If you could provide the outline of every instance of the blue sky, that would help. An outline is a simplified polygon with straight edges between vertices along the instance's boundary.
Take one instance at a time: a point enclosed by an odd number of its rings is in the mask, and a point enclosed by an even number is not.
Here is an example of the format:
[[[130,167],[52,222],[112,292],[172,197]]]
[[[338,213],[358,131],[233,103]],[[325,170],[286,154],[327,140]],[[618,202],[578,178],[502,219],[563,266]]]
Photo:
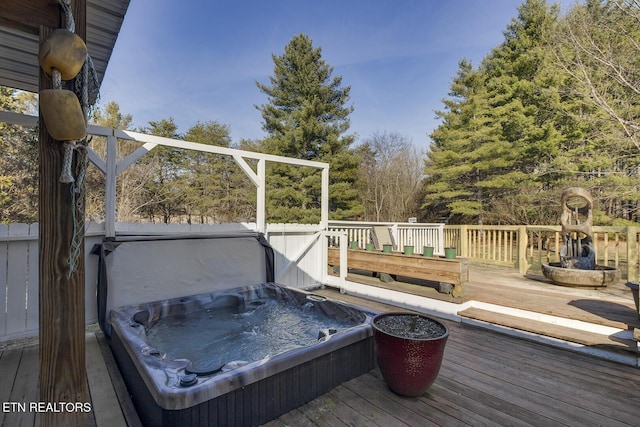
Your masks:
[[[361,141],[376,132],[394,132],[404,136],[420,149],[428,149],[428,135],[438,124],[434,111],[442,108],[441,100],[446,97],[460,59],[468,58],[477,66],[483,57],[504,40],[503,32],[516,13],[521,0],[217,0],[193,0],[181,2],[162,0],[132,0],[130,4],[101,88],[101,106],[110,101],[118,102],[123,113],[132,115],[135,127],[146,126],[148,122],[173,117],[181,134],[197,122],[217,121],[230,126],[232,140],[236,143],[242,138],[259,139],[265,137],[260,112],[253,106],[267,103],[267,96],[257,89],[256,82],[268,83],[274,67],[272,54],[280,55],[293,36],[303,33],[310,37],[315,47],[321,47],[323,59],[334,68],[333,76],[342,76],[344,85],[351,86],[351,132]]]

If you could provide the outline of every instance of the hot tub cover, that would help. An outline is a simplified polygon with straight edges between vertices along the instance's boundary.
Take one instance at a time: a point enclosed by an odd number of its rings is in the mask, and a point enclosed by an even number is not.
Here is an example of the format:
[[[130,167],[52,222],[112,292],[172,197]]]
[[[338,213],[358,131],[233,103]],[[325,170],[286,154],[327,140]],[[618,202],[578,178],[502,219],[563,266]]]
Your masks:
[[[108,313],[114,308],[196,294],[265,283],[274,281],[274,251],[261,233],[250,231],[235,231],[237,232],[189,236],[150,236],[120,237],[109,239],[93,248],[93,253],[99,256],[99,266],[97,299],[99,323],[104,332],[109,335]]]

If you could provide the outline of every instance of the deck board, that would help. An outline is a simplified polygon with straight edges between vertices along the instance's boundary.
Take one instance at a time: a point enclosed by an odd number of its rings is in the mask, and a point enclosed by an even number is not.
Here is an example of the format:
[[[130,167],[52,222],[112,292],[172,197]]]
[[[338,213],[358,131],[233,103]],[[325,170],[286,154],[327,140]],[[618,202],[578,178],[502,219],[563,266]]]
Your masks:
[[[368,405],[350,390],[345,386],[336,388],[327,393],[326,398],[331,402],[332,412],[343,424],[351,426],[356,425],[381,426],[398,424],[396,420],[376,406]],[[402,427],[406,426],[402,423]]]
[[[87,376],[91,400],[93,404],[92,408],[95,419],[96,425],[106,425],[116,426],[127,425],[110,377],[95,334],[88,334],[86,340],[86,354]]]
[[[372,374],[360,377],[360,379],[364,385],[364,390],[371,394],[367,399],[371,399],[374,403],[379,404],[402,422],[410,426],[423,425],[424,422],[436,425],[457,426],[466,425],[457,418],[457,414],[447,411],[440,405],[434,405],[424,404],[424,398],[417,399],[401,397],[388,390],[382,379],[381,375],[376,375]],[[390,423],[386,425],[394,425]]]
[[[442,375],[427,393],[427,397],[438,402],[446,402],[451,406],[455,406],[457,412],[469,417],[469,424],[474,426],[479,425],[485,426],[506,425],[517,427],[531,426],[531,424],[525,421],[527,416],[534,416],[531,412],[511,404],[496,400],[486,401],[485,395],[481,391],[471,388],[465,387],[461,384]]]
[[[475,308],[469,308],[457,313],[467,318],[477,320],[537,334],[594,347],[598,347],[617,353],[624,354],[637,351],[637,347],[636,342],[630,339],[613,339],[606,335],[582,330],[529,319]]]
[[[593,393],[583,387],[582,381],[572,381],[558,380],[551,378],[546,370],[525,367],[517,363],[506,363],[504,357],[494,360],[490,359],[468,358],[468,348],[452,348],[459,352],[453,364],[451,356],[443,367],[443,375],[452,375],[452,378],[472,378],[476,387],[485,387],[487,392],[536,413],[543,413],[557,422],[572,425],[585,425],[591,421],[603,425],[617,425],[612,418],[623,414],[619,417],[629,425],[637,418],[617,408],[613,410],[602,402],[605,397],[600,389]],[[476,363],[479,359],[483,363]]]
[[[10,398],[15,380],[22,353],[22,348],[0,351],[0,378],[2,381],[2,385],[0,388],[0,402],[12,402]],[[8,413],[0,410],[0,426],[4,426],[4,421]]]
[[[36,346],[29,346],[21,349],[20,362],[16,369],[13,386],[8,401],[13,402],[25,403],[28,406],[30,402],[37,402],[39,399],[38,384],[39,348]],[[35,426],[35,413],[28,408],[24,411],[14,411],[6,413],[3,425],[10,426]],[[9,350],[13,352],[19,350]]]
[[[102,333],[98,333],[96,336],[98,345],[100,349],[105,365],[109,373],[112,386],[119,402],[122,413],[126,421],[128,427],[142,427],[142,424],[136,412],[123,379],[120,374],[115,360],[112,354],[106,339]],[[116,427],[108,425],[104,427]]]
[[[29,404],[39,402],[39,386],[38,382],[39,362],[39,346],[34,344],[29,344],[23,347],[15,346],[9,349],[0,350],[0,401],[21,403],[26,405],[26,411],[18,410],[0,411],[0,426],[14,427],[19,426],[37,426],[39,422],[39,414],[29,408]],[[133,427],[141,427],[126,390],[124,396],[118,399],[114,390],[115,384],[118,384],[118,378],[113,381],[115,361],[110,371],[108,367],[109,357],[104,357],[97,340],[104,339],[99,332],[100,339],[93,333],[89,333],[86,340],[87,364],[87,381],[92,408],[87,417],[87,426],[110,427],[128,426]],[[129,417],[125,419],[126,410],[128,406],[134,415],[129,412]],[[115,376],[120,377],[116,370]]]

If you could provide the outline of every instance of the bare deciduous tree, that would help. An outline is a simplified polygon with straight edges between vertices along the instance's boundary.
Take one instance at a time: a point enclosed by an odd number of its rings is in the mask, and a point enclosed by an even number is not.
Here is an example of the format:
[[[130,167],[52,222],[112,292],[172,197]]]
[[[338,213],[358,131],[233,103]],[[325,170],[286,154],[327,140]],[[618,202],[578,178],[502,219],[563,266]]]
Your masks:
[[[588,2],[584,5],[577,5],[570,10],[559,29],[555,43],[552,42],[558,63],[573,80],[572,89],[575,97],[602,112],[620,128],[624,136],[640,150],[640,112],[637,107],[640,102],[640,70],[638,60],[640,56],[640,33],[638,26],[640,19],[640,2],[636,0],[610,0],[603,2]]]
[[[403,136],[396,133],[377,132],[365,141],[359,148],[362,160],[360,169],[362,176],[361,202],[365,207],[365,220],[384,221],[405,221],[412,216],[417,216],[419,205],[417,201],[416,193],[420,190],[420,183],[423,173],[422,157],[414,146]]]

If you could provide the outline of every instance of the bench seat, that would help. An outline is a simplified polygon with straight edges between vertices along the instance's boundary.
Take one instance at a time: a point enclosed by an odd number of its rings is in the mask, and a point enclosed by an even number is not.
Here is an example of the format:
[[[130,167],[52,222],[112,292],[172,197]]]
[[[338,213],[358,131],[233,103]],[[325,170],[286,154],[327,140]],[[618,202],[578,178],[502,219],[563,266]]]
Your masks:
[[[419,255],[407,255],[397,252],[386,253],[377,251],[364,251],[350,248],[347,252],[347,268],[408,277],[430,281],[447,283],[453,285],[452,296],[462,296],[464,284],[469,280],[468,264],[466,257],[458,257],[454,259],[435,257],[426,257]],[[328,248],[328,265],[333,266],[340,266],[339,248]]]

